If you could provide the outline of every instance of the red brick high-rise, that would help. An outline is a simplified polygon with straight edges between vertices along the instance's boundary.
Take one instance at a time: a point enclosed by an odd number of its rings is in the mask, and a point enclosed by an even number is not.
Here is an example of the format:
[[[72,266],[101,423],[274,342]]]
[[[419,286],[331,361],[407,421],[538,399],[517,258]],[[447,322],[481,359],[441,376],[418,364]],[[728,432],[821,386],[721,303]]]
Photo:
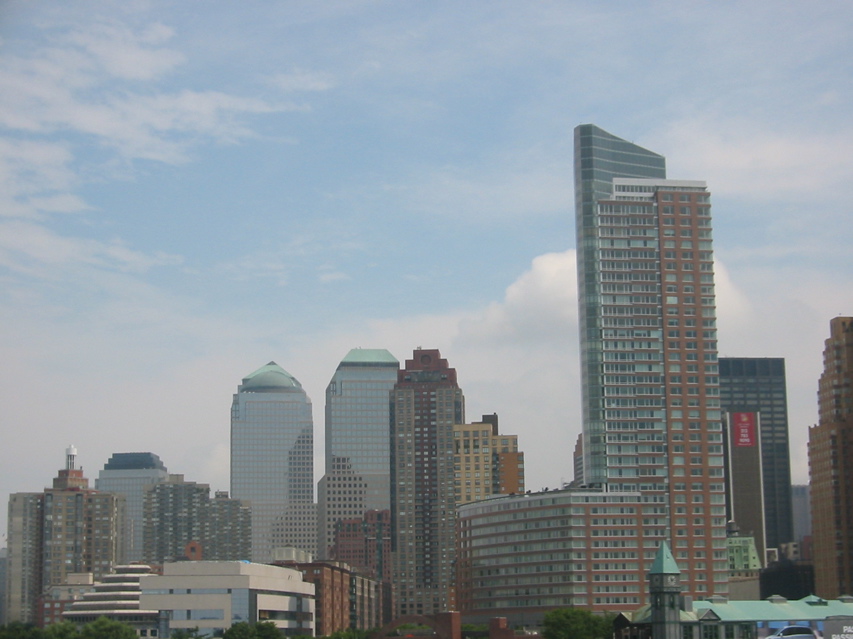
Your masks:
[[[389,510],[369,510],[361,518],[345,519],[340,520],[335,524],[334,541],[331,550],[331,559],[344,562],[352,566],[362,573],[389,583],[391,582],[391,516]]]
[[[463,394],[457,383],[456,372],[436,349],[417,349],[398,373],[398,380],[391,392],[391,481],[392,555],[395,613],[399,615],[414,614],[434,614],[448,610],[454,581],[456,501],[454,486],[455,446],[454,425],[465,423]]]

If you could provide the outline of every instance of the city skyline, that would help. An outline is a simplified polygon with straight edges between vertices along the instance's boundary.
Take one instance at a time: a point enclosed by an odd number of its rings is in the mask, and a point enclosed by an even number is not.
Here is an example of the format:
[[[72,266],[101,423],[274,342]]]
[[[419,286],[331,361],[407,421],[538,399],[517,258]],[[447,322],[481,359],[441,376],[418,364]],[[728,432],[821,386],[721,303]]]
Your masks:
[[[813,8],[758,2],[746,7],[635,7],[629,3],[515,6],[476,2],[463,7],[331,2],[315,7],[264,6],[238,16],[227,3],[212,2],[203,15],[164,3],[98,2],[86,15],[65,4],[11,1],[2,7],[0,79],[0,344],[6,444],[17,452],[1,476],[7,492],[39,491],[55,467],[42,442],[78,445],[81,463],[92,477],[115,451],[154,451],[169,467],[217,490],[228,489],[228,405],[238,376],[272,359],[282,364],[317,403],[337,363],[351,348],[384,348],[399,359],[418,345],[439,349],[458,369],[471,415],[498,412],[527,455],[527,488],[555,487],[572,477],[571,454],[581,423],[572,196],[572,128],[590,121],[664,155],[675,179],[703,178],[713,191],[720,356],[786,358],[793,481],[805,484],[807,427],[817,422],[816,395],[825,325],[853,298],[847,217],[852,168],[848,30],[853,8],[836,1]],[[323,419],[315,414],[315,482],[323,469]]]

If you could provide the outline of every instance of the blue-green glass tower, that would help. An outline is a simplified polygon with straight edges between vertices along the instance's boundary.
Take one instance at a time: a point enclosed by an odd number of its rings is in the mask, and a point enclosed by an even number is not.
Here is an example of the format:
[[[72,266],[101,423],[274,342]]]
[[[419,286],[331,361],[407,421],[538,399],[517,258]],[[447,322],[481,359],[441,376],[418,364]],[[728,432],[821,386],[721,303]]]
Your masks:
[[[600,271],[598,221],[598,203],[611,197],[614,178],[639,178],[666,179],[665,157],[620,138],[592,124],[584,124],[576,127],[574,132],[575,162],[576,233],[579,303],[579,326],[581,339],[582,394],[584,431],[583,484],[601,487],[606,483],[604,424],[601,377],[602,345]]]
[[[390,510],[390,429],[389,394],[397,380],[398,360],[386,349],[367,349],[357,348],[349,351],[338,366],[326,389],[325,418],[325,473],[318,486],[318,552],[321,558],[327,558],[334,539],[334,529],[338,520],[359,519],[369,510]]]
[[[233,397],[231,413],[231,492],[233,498],[249,502],[252,508],[252,561],[265,564],[275,558],[274,553],[281,548],[293,547],[313,553],[316,549],[316,508],[313,498],[313,423],[311,402],[298,380],[272,361],[244,378]]]

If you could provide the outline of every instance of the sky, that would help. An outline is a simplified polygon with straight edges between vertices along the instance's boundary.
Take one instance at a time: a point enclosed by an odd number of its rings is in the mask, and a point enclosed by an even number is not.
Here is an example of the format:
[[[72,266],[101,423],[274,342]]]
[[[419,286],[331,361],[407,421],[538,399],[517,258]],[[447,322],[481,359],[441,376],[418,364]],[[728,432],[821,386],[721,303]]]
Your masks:
[[[589,122],[666,156],[669,178],[706,180],[712,194],[720,355],[786,358],[793,482],[808,482],[807,429],[817,421],[816,389],[831,317],[853,314],[853,152],[853,3],[564,1],[259,1],[97,1],[6,0],[0,4],[0,425],[3,439],[0,492],[41,491],[55,476],[71,443],[91,481],[113,452],[153,451],[186,479],[228,490],[230,402],[242,378],[272,360],[297,377],[314,403],[316,476],[322,475],[324,389],[350,348],[386,348],[402,362],[418,347],[437,348],[457,370],[470,421],[498,412],[502,432],[519,435],[529,489],[554,488],[572,479],[572,451],[581,428],[573,214],[573,128]]]

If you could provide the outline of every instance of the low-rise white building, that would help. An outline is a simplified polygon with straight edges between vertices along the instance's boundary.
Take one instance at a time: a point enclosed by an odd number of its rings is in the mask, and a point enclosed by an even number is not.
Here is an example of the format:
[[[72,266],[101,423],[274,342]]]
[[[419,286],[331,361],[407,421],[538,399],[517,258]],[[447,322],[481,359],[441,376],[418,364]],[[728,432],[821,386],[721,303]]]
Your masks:
[[[315,596],[314,585],[303,581],[301,572],[291,568],[238,561],[200,561],[170,563],[163,566],[163,574],[142,576],[141,582],[142,594],[139,602],[142,608],[159,610],[161,614],[161,636],[168,637],[173,630],[197,628],[203,633],[209,635],[220,634],[235,623],[271,621],[288,636],[314,636]]]
[[[143,576],[151,573],[151,567],[143,564],[116,566],[112,573],[105,575],[101,581],[94,584],[90,592],[85,592],[70,605],[61,615],[64,620],[72,622],[81,627],[102,617],[121,622],[133,627],[139,637],[157,637],[159,630],[159,615],[156,609],[140,609],[140,581]]]

